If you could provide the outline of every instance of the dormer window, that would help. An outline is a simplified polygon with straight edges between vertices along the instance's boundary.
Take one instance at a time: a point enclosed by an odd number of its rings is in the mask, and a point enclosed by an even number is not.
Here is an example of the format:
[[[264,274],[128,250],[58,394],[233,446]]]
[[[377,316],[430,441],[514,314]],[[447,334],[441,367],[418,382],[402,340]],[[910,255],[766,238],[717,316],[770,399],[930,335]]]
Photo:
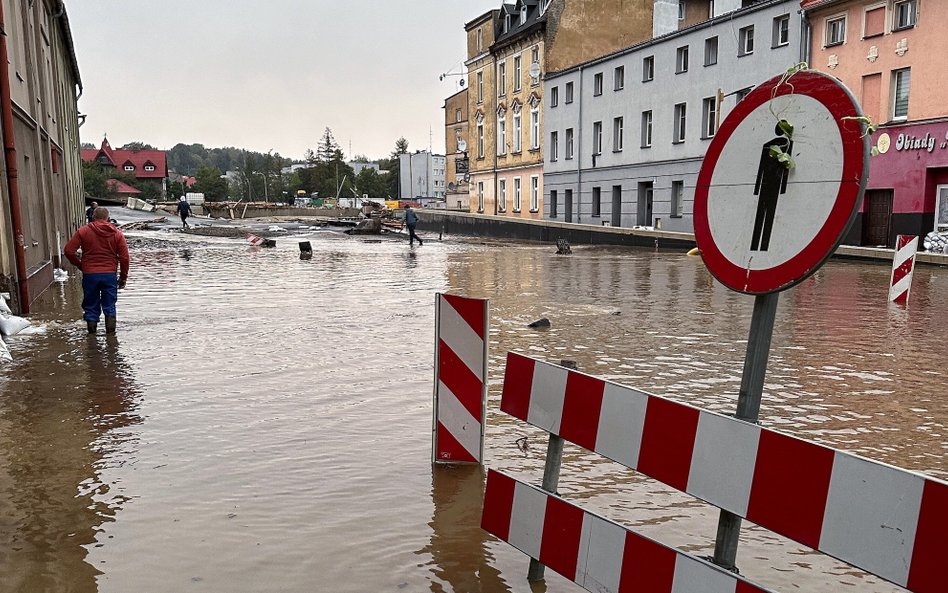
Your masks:
[[[541,0],[540,11],[541,14],[545,13],[545,12],[549,6],[551,0]]]
[[[129,164],[125,164],[127,165],[124,165],[124,171],[129,172],[134,172],[135,168],[134,165]]]
[[[144,167],[144,170],[148,172],[152,172],[155,171],[155,166],[146,164]]]
[[[527,13],[527,8],[524,4],[520,9],[520,17],[519,21],[520,25],[522,25],[526,23]]]
[[[511,16],[512,15],[508,14],[505,16],[504,25],[504,29],[503,29],[505,33],[509,31],[510,30],[511,20]]]

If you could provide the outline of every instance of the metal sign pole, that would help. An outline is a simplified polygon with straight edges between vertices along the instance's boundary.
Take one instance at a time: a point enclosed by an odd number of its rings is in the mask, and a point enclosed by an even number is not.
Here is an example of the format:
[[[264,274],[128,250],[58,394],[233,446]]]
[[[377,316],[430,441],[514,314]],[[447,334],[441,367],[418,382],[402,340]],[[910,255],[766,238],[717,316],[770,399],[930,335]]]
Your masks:
[[[756,424],[758,420],[763,386],[766,372],[778,300],[779,291],[755,296],[754,305],[736,414],[736,418]],[[736,559],[738,543],[742,520],[739,516],[721,509],[713,558],[714,563],[728,570],[736,571]]]

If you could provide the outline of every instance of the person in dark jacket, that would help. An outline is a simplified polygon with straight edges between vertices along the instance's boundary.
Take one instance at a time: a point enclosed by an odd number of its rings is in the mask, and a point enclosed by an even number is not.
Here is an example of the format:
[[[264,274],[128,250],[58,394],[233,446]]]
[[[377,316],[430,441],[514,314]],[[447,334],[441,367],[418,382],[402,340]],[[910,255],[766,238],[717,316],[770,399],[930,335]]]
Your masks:
[[[79,229],[67,243],[64,250],[66,257],[82,271],[83,300],[82,305],[89,334],[95,334],[100,314],[105,313],[106,333],[114,334],[116,329],[116,313],[117,291],[125,288],[129,270],[129,254],[126,240],[122,232],[109,221],[109,211],[103,207],[98,207],[94,212],[93,221]]]
[[[410,206],[406,210],[405,217],[406,225],[409,231],[410,245],[413,245],[414,240],[418,239],[419,246],[423,245],[423,242],[420,237],[416,234],[415,230],[418,220],[417,216]]]
[[[93,220],[94,212],[98,205],[94,200],[86,210],[85,213],[87,219],[87,223],[91,223]]]
[[[183,228],[189,228],[187,221],[187,219],[191,212],[191,206],[184,196],[181,196],[178,204],[177,205],[177,211],[181,218],[183,224]]]

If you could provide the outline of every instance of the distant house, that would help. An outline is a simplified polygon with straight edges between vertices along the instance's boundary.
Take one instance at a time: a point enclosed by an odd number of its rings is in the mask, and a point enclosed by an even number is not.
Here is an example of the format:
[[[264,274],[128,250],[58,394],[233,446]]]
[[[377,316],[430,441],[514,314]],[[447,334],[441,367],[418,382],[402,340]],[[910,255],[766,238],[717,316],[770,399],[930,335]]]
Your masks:
[[[168,172],[165,150],[135,150],[113,149],[107,139],[103,139],[100,149],[82,149],[81,154],[82,160],[86,162],[97,162],[105,167],[109,167],[124,173],[133,175],[137,180],[146,181],[156,181],[160,183],[162,196],[166,196]]]
[[[137,197],[142,192],[135,188],[121,181],[114,179],[110,179],[106,181],[107,186],[118,196],[126,199],[129,197]]]

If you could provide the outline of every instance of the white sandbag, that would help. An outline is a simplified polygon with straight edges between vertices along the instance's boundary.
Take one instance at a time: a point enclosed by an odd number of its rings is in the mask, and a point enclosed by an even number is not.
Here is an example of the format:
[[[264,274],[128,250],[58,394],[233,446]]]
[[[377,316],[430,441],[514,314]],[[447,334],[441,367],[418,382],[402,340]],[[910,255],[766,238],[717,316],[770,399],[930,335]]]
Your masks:
[[[0,338],[0,361],[13,361],[12,357],[6,344]]]
[[[15,335],[24,329],[30,326],[30,322],[24,318],[13,315],[4,316],[0,315],[0,335],[7,336]]]
[[[69,273],[65,270],[58,268],[54,269],[54,282],[66,282],[69,277]]]
[[[44,323],[43,325],[33,326],[31,325],[23,329],[17,333],[18,336],[35,335],[45,335],[47,332],[47,327]]]
[[[6,300],[9,296],[9,293],[0,293],[0,314],[8,315],[13,313],[12,312],[7,303]]]

